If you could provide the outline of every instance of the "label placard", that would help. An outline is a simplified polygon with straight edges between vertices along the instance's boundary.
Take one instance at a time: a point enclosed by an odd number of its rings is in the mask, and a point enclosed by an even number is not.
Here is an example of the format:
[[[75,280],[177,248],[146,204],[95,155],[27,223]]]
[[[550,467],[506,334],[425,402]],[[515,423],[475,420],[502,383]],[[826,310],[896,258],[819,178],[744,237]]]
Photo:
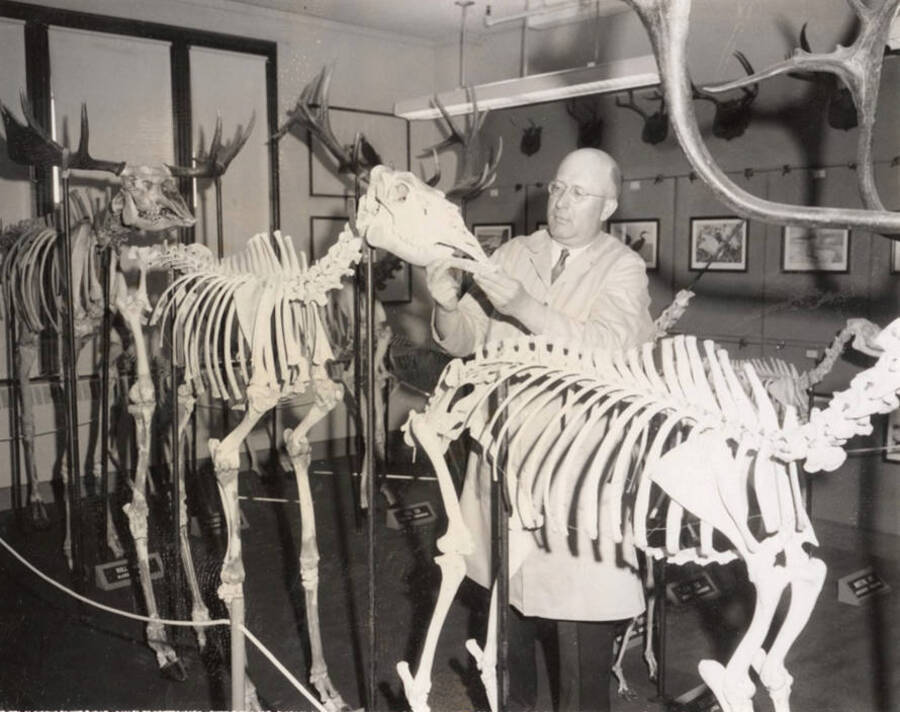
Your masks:
[[[395,508],[387,510],[387,527],[398,530],[408,526],[422,526],[434,522],[437,518],[430,502],[421,502],[402,507]]]
[[[710,574],[706,571],[702,571],[695,576],[680,581],[666,584],[667,596],[673,604],[685,604],[695,600],[716,598],[721,592]]]
[[[838,600],[843,603],[858,606],[877,594],[890,592],[890,587],[871,566],[845,576],[838,580]]]
[[[131,580],[131,571],[128,560],[124,558],[95,566],[95,584],[102,590],[109,591],[128,586]],[[161,559],[158,553],[153,552],[149,554],[148,560],[151,580],[159,580],[163,575],[163,567]]]

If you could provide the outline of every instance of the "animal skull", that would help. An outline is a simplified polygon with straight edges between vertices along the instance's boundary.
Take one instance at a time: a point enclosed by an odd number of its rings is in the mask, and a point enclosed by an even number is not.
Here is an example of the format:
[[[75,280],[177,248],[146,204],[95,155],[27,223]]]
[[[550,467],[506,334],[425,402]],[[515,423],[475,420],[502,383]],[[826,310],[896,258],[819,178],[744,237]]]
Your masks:
[[[194,225],[195,220],[179,192],[176,181],[168,167],[163,165],[151,166],[141,166],[126,165],[120,176],[122,190],[113,198],[111,208],[114,213],[120,214],[123,224],[136,229],[158,231],[181,227],[190,227]]]
[[[384,166],[377,166],[371,170],[369,187],[365,195],[361,198],[356,222],[357,230],[364,235],[372,246],[383,249],[414,265],[426,266],[439,259],[451,259],[455,266],[474,272],[493,268],[479,242],[467,229],[458,208],[444,198],[444,193],[427,185],[410,172],[395,171]]]

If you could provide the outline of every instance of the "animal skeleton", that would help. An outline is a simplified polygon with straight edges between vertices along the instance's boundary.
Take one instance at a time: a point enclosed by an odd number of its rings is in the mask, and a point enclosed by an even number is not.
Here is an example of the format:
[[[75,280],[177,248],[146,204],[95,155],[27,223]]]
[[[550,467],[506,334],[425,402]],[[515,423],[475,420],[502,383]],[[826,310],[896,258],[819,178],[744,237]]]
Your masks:
[[[747,673],[752,661],[779,712],[787,712],[791,678],[783,666],[785,653],[806,622],[824,580],[825,564],[805,554],[802,544],[817,542],[800,499],[796,462],[806,457],[806,471],[833,470],[843,463],[846,439],[870,431],[869,415],[894,410],[900,385],[900,323],[897,319],[876,340],[885,353],[875,366],[854,378],[850,389],[838,394],[826,411],[814,410],[809,423],[801,425],[791,408],[779,424],[772,403],[750,365],[744,368],[751,389],[742,387],[725,353],[706,340],[702,358],[695,337],[676,336],[624,352],[589,351],[552,344],[539,337],[489,344],[478,350],[473,361],[451,361],[424,412],[412,414],[405,428],[408,445],[423,447],[435,468],[448,518],[447,532],[437,542],[443,579],[415,677],[405,661],[397,665],[409,703],[416,712],[427,710],[430,672],[438,634],[466,567],[462,558],[476,546],[465,527],[443,454],[450,442],[466,431],[479,443],[511,508],[511,537],[546,526],[558,530],[573,524],[602,545],[632,543],[651,557],[703,565],[743,558],[759,595],[753,621],[726,668],[712,660],[702,661],[699,671],[726,711],[750,711],[754,687]],[[521,462],[510,461],[523,420],[565,393],[567,397],[537,442],[524,444]],[[494,625],[496,612],[492,604],[486,649],[466,643],[479,665],[492,708],[496,709]],[[651,541],[647,530],[650,493],[661,491],[667,496],[665,541]],[[779,598],[791,586],[790,610],[769,651],[761,649]],[[747,524],[752,506],[747,490],[752,486],[766,532],[760,541]],[[686,545],[679,540],[686,515],[699,520],[700,540]],[[521,565],[522,550],[511,546],[510,575]],[[488,415],[482,407],[492,395],[500,405]],[[714,532],[728,539],[727,550],[713,545]]]
[[[324,258],[308,268],[304,257],[297,254],[290,239],[277,232],[270,237],[262,233],[251,238],[246,249],[219,262],[201,251],[167,250],[144,257],[149,264],[171,267],[182,273],[164,293],[154,309],[151,325],[172,323],[178,360],[185,366],[184,394],[195,397],[209,388],[213,397],[226,399],[244,410],[243,420],[222,439],[210,438],[209,445],[225,513],[228,537],[218,594],[232,612],[243,607],[244,570],[241,558],[240,521],[238,503],[239,448],[256,423],[280,401],[312,389],[315,402],[296,428],[284,430],[284,439],[297,482],[301,517],[300,571],[304,589],[312,660],[309,678],[329,711],[348,709],[328,676],[318,620],[318,554],[313,506],[308,476],[310,457],[309,430],[339,403],[344,388],[329,377],[325,364],[334,357],[318,310],[327,303],[328,293],[341,287],[341,278],[350,274],[361,253],[361,241],[346,228]],[[252,685],[247,679],[247,706],[258,707]]]
[[[38,125],[23,94],[22,108],[27,124],[23,125],[0,104],[11,158],[19,163],[111,171],[119,177],[121,188],[96,219],[90,215],[89,204],[74,193],[84,216],[74,227],[72,265],[76,354],[99,332],[104,311],[98,260],[100,251],[109,250],[112,281],[111,305],[122,317],[135,346],[136,380],[129,390],[129,411],[135,419],[138,456],[132,487],[132,500],[124,508],[136,549],[141,585],[150,618],[159,618],[149,568],[146,486],[148,482],[152,419],[156,403],[143,322],[151,304],[146,289],[146,265],[139,265],[140,277],[137,290],[130,290],[123,271],[130,266],[129,257],[122,254],[122,245],[135,230],[156,233],[193,225],[195,221],[179,192],[174,176],[220,178],[247,140],[253,125],[253,117],[246,130],[239,126],[232,141],[222,144],[222,118],[218,119],[209,151],[202,150],[199,164],[193,167],[132,165],[92,159],[88,151],[88,121],[86,107],[82,106],[81,134],[78,151],[70,155]],[[16,351],[23,408],[26,466],[35,485],[36,479],[33,457],[33,415],[27,377],[35,359],[37,334],[48,327],[60,331],[58,242],[55,230],[28,230],[9,248],[0,267],[7,299],[25,326],[25,348]],[[156,654],[160,667],[181,679],[184,673],[161,624],[152,621],[147,627],[148,643]],[[182,487],[181,552],[192,595],[194,620],[209,620],[194,573],[186,531],[187,518]],[[108,545],[118,557],[123,553],[111,522],[107,527]],[[66,541],[64,546],[71,568],[68,503],[66,499]],[[202,627],[196,629],[201,646],[205,639]],[[64,461],[61,471],[66,479],[68,470]]]

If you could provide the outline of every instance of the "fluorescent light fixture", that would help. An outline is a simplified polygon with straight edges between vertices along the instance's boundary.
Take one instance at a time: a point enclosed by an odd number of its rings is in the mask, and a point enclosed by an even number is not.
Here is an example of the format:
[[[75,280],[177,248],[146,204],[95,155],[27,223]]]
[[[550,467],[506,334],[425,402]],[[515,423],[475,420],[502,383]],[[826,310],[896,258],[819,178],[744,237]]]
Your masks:
[[[474,96],[480,109],[498,109],[595,94],[611,93],[654,86],[660,81],[655,58],[651,54],[602,64],[534,75],[474,86]],[[394,107],[394,115],[410,120],[439,118],[440,113],[431,95],[413,99],[398,101]],[[450,116],[472,113],[473,107],[465,87],[440,93],[438,97]]]

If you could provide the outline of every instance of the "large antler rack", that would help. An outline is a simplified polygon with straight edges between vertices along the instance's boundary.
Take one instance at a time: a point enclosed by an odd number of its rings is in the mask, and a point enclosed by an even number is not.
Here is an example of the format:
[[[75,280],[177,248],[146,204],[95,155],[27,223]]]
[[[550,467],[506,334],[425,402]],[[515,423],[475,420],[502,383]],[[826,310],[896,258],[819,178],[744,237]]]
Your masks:
[[[362,183],[367,182],[369,170],[382,162],[380,155],[361,134],[357,136],[353,144],[345,145],[335,135],[330,123],[329,106],[329,91],[334,65],[324,66],[315,78],[304,87],[294,108],[287,112],[288,118],[272,136],[272,141],[279,141],[295,124],[311,132],[337,161],[339,173],[358,175]]]
[[[71,169],[105,171],[119,175],[125,167],[125,162],[118,162],[96,159],[90,156],[88,148],[89,136],[89,125],[86,104],[81,105],[81,130],[78,149],[73,153],[56,142],[38,123],[26,95],[22,92],[20,98],[22,112],[28,124],[23,125],[0,101],[0,111],[6,131],[8,155],[13,162],[22,165],[46,168],[55,166],[64,171]]]
[[[497,151],[492,150],[487,162],[483,166],[479,173],[471,173],[477,155],[479,144],[478,139],[489,111],[479,111],[473,87],[467,87],[466,92],[473,109],[471,119],[467,119],[465,130],[461,132],[455,125],[445,107],[436,95],[432,98],[432,102],[439,110],[450,132],[448,137],[423,152],[423,154],[432,153],[436,166],[436,173],[425,182],[433,188],[440,181],[441,174],[436,153],[459,144],[462,148],[462,157],[460,175],[456,182],[445,194],[451,199],[467,200],[474,197],[494,183],[503,147],[502,136],[498,138]]]
[[[765,78],[797,70],[826,71],[838,74],[851,89],[863,120],[860,139],[859,176],[864,200],[875,207],[869,210],[790,205],[758,198],[735,185],[717,165],[703,142],[692,105],[693,87],[688,74],[686,52],[691,0],[626,0],[642,20],[653,44],[674,130],[691,164],[719,200],[743,216],[768,222],[805,227],[857,228],[886,233],[900,233],[900,214],[884,210],[877,196],[872,173],[871,141],[883,53],[890,24],[900,0],[884,0],[876,7],[868,8],[859,0],[848,0],[862,20],[862,29],[851,47],[839,47],[829,55],[810,55],[798,53],[788,61],[735,82],[703,88],[707,91],[723,91],[741,88]]]
[[[814,53],[801,46],[790,58],[748,78],[707,88],[708,91],[721,91],[742,86],[752,79],[763,79],[800,70],[808,72],[826,72],[839,78],[851,93],[861,121],[861,128],[857,147],[859,188],[866,206],[873,210],[884,210],[874,179],[872,152],[873,131],[885,45],[892,21],[899,3],[895,0],[885,0],[877,7],[867,7],[858,0],[848,0],[860,19],[860,31],[852,44],[846,47],[839,45],[830,53]]]
[[[208,151],[202,146],[195,165],[189,167],[168,165],[173,176],[191,178],[208,178],[217,179],[224,175],[230,164],[246,143],[255,125],[256,114],[254,110],[245,130],[242,125],[238,125],[233,138],[227,143],[222,144],[222,116],[217,114],[216,126]]]

